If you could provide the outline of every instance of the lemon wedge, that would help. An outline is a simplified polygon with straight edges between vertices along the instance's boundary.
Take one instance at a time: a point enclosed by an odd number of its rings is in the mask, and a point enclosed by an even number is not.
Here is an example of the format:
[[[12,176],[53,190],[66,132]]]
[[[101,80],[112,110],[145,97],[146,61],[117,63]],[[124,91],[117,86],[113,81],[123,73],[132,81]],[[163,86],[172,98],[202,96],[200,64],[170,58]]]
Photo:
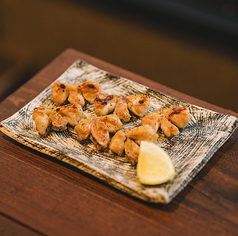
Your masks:
[[[151,142],[146,141],[142,141],[141,143],[140,150],[137,167],[137,176],[140,182],[140,183],[144,184],[151,185],[161,184],[166,182],[173,178],[175,174],[175,169],[173,164],[172,161],[169,156],[162,148]]]

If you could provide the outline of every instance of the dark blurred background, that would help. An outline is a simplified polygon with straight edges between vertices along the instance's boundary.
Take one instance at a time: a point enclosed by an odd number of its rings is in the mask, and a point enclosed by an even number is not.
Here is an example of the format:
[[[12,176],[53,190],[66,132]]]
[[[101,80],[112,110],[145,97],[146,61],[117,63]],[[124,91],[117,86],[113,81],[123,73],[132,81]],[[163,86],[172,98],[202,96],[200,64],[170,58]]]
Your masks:
[[[238,112],[238,81],[238,4],[234,1],[197,0],[193,1],[179,0],[146,0],[102,1],[90,0],[85,1],[75,0],[1,0],[0,6],[0,101],[2,100],[46,65],[58,55],[67,48],[74,48],[91,55],[126,69],[180,91],[219,106]]]

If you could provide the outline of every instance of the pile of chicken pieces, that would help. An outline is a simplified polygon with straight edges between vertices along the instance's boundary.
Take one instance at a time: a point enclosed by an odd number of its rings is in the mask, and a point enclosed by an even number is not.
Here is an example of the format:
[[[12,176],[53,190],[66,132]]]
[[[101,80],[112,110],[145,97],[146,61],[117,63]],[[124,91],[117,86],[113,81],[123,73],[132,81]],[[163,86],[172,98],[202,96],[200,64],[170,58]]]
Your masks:
[[[83,112],[82,108],[85,104],[85,100],[92,104],[95,97],[101,90],[99,83],[91,81],[85,81],[87,82],[79,83],[74,85],[60,82],[55,82],[52,87],[52,94],[53,100],[57,107],[52,109],[47,108],[44,106],[39,107],[34,109],[33,115],[33,119],[36,125],[36,128],[40,135],[45,136],[47,135],[47,129],[51,124],[53,130],[58,131],[62,131],[67,129],[68,124],[74,127],[80,120],[83,116]],[[63,104],[67,102],[69,102],[69,104],[61,106]]]
[[[60,131],[67,129],[67,125],[73,126],[79,141],[89,138],[95,145],[98,150],[104,150],[108,148],[113,152],[121,156],[125,153],[132,165],[137,164],[141,141],[149,141],[157,143],[158,134],[157,134],[159,127],[168,138],[179,134],[179,129],[185,128],[190,120],[190,116],[188,108],[184,107],[174,107],[153,112],[146,114],[150,107],[150,100],[148,96],[142,94],[138,95],[120,96],[100,93],[101,89],[99,83],[92,81],[88,81],[74,85],[60,82],[55,82],[52,87],[52,94],[53,100],[57,107],[52,109],[47,108],[43,106],[34,109],[33,116],[36,126],[36,128],[40,135],[47,136],[47,128],[51,125],[53,130]],[[129,122],[131,118],[131,113],[139,117],[142,117],[141,126],[129,129],[123,129],[123,123]],[[84,118],[82,107],[85,105],[85,100],[91,104],[94,103],[94,110],[97,117],[89,118]],[[110,134],[114,134],[110,141]],[[70,104],[63,105],[61,105],[67,102]]]

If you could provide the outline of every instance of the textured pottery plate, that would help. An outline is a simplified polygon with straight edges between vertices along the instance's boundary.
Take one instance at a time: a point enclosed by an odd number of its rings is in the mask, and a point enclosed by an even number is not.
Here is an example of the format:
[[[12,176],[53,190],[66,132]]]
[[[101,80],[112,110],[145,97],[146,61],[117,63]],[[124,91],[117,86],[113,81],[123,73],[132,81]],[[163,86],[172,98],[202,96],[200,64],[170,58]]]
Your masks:
[[[120,157],[107,151],[103,152],[97,152],[94,145],[89,139],[82,142],[77,141],[77,136],[73,129],[69,127],[67,131],[61,132],[50,132],[46,138],[40,137],[35,128],[35,124],[32,118],[33,111],[35,107],[44,106],[51,108],[55,106],[52,100],[51,91],[51,85],[47,88],[33,100],[16,113],[7,119],[1,122],[1,130],[6,134],[21,143],[32,148],[61,160],[74,166],[103,180],[116,188],[146,201],[160,203],[169,203],[191,180],[231,135],[237,127],[237,118],[232,116],[221,114],[193,105],[184,102],[124,78],[114,76],[83,61],[78,60],[56,80],[73,84],[89,80],[99,82],[103,93],[122,95],[141,94],[145,94],[149,96],[151,100],[151,107],[149,113],[156,109],[167,108],[174,106],[187,106],[191,114],[191,119],[187,127],[181,130],[180,134],[170,139],[166,138],[162,133],[159,133],[158,145],[164,148],[169,154],[175,166],[176,174],[173,180],[161,185],[151,186],[142,185],[138,181],[136,175],[136,168],[132,166],[126,157]],[[132,117],[131,122],[125,125],[125,127],[132,127],[140,125],[141,120],[136,117]],[[93,105],[87,104],[85,111],[85,116],[90,117],[95,115],[93,111]]]

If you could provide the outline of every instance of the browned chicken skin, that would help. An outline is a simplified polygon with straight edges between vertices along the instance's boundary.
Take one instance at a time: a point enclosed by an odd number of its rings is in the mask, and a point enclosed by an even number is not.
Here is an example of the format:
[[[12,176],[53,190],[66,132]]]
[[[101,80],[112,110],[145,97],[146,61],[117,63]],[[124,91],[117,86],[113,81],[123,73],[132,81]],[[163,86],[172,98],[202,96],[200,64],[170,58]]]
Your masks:
[[[160,116],[161,116],[159,112],[151,112],[153,113],[149,113],[142,117],[142,126],[146,125],[150,125],[155,132],[157,132],[159,127],[160,127]]]
[[[152,128],[151,126],[147,125],[143,126],[136,127],[132,129],[123,129],[118,131],[113,137],[109,146],[110,150],[116,153],[120,156],[122,155],[124,150],[126,155],[132,164],[135,165],[137,162],[140,148],[139,148],[141,141],[148,141],[157,142],[158,135],[156,133]]]
[[[79,90],[77,85],[68,85],[68,89],[69,93],[68,99],[69,103],[74,104],[78,104],[82,106],[83,107],[85,103],[84,98],[80,90]]]
[[[131,117],[131,115],[130,115],[126,101],[127,100],[123,97],[121,95],[118,99],[114,112],[114,114],[118,116],[122,122],[129,122],[129,121]]]
[[[140,117],[141,117],[149,110],[150,104],[150,100],[148,96],[144,95],[131,95],[126,97],[126,101],[128,105],[129,110],[135,114],[136,115]]]
[[[162,115],[160,120],[161,122],[161,129],[165,135],[169,138],[170,138],[179,134],[180,133],[178,128],[169,121],[166,117],[163,116]]]
[[[41,135],[46,136],[46,130],[49,125],[52,124],[52,128],[56,131],[62,131],[66,129],[67,129],[67,124],[74,126],[78,123],[81,118],[83,113],[82,108],[79,104],[69,104],[64,106],[63,106],[52,109],[49,109],[43,106],[41,107],[35,108],[33,114],[33,119],[35,122],[37,131],[38,131]]]
[[[102,94],[97,94],[94,100],[94,104],[95,112],[98,116],[104,116],[114,111],[114,114],[118,116],[123,122],[127,122],[129,121],[131,116],[129,110],[135,114],[136,115],[141,117],[148,111],[150,103],[150,100],[148,96],[144,95],[131,95],[126,97],[114,95]]]
[[[90,133],[92,135],[91,140],[95,143],[98,150],[102,148],[106,148],[108,145],[110,141],[109,137],[109,133],[114,133],[119,130],[122,126],[122,122],[120,120],[116,115],[112,114],[111,115],[100,117],[89,119],[82,119],[75,127],[75,131],[77,134],[78,140],[82,141],[83,140],[89,137]],[[105,139],[105,144],[104,142]]]
[[[43,106],[41,107],[35,108],[33,114],[33,120],[35,121],[36,129],[39,133],[40,135],[45,136],[47,135],[46,131],[51,122],[50,117],[51,111],[52,110],[47,108]]]
[[[94,105],[95,113],[99,116],[104,116],[110,113],[115,109],[118,97],[119,96],[114,95],[104,94],[97,94],[94,100]]]
[[[99,117],[96,118],[105,123],[107,130],[108,128],[109,133],[114,133],[118,131],[122,126],[123,125],[121,121],[117,115],[112,114],[110,115]]]
[[[164,109],[162,110],[162,114],[175,125],[180,128],[185,128],[187,125],[190,119],[190,114],[188,108],[184,107],[171,107],[173,108]]]
[[[76,125],[74,129],[77,134],[77,138],[80,142],[81,141],[88,138],[91,133],[91,125],[92,119],[81,119],[77,125]]]
[[[69,125],[73,126],[77,125],[81,118],[82,118],[83,114],[82,108],[81,105],[77,104],[67,104],[67,105],[59,107],[55,110],[59,113],[66,119],[67,119]]]
[[[93,138],[97,143],[97,149],[100,150],[102,149],[100,148],[107,148],[108,145],[110,141],[109,133],[106,127],[105,123],[97,119],[93,119],[91,123],[91,134]]]
[[[139,155],[140,149],[139,145],[134,142],[134,141],[129,138],[127,138],[125,144],[125,153],[128,158],[130,161],[132,165],[133,165],[137,164]]]
[[[53,130],[58,131],[63,131],[67,129],[67,126],[68,122],[66,118],[61,115],[58,111],[55,111],[58,109],[55,109],[51,111],[50,117],[52,124],[52,126]]]
[[[109,149],[115,153],[116,153],[120,156],[122,156],[123,153],[125,149],[125,145],[127,130],[123,129],[124,130],[120,130],[117,132],[115,134],[112,138],[109,146]]]
[[[100,92],[101,92],[101,88],[98,82],[90,81],[85,81],[87,82],[80,83],[77,85],[79,90],[81,91],[84,97],[88,102],[93,103],[94,100],[96,95]]]
[[[52,87],[52,95],[54,103],[58,106],[64,103],[68,97],[69,93],[68,88],[66,83],[59,82],[55,82]]]
[[[157,139],[157,135],[156,133],[151,126],[147,125],[143,125],[145,126],[139,126],[132,129],[128,131],[127,136],[129,138],[134,140],[147,141],[154,141],[154,139]]]
[[[53,100],[57,106],[62,105],[68,98],[68,101],[72,104],[79,104],[83,107],[85,103],[84,99],[85,99],[91,103],[93,103],[93,101],[97,93],[98,94],[101,90],[101,88],[98,82],[90,81],[85,81],[87,82],[79,83],[75,85],[59,82],[55,82],[52,87],[52,94]]]
[[[190,119],[190,114],[188,108],[184,107],[171,107],[173,108],[164,109],[147,114],[142,118],[142,125],[148,124],[149,125],[157,132],[158,128],[162,128],[161,129],[166,136],[170,138],[180,133],[178,128],[185,128],[187,125]]]

